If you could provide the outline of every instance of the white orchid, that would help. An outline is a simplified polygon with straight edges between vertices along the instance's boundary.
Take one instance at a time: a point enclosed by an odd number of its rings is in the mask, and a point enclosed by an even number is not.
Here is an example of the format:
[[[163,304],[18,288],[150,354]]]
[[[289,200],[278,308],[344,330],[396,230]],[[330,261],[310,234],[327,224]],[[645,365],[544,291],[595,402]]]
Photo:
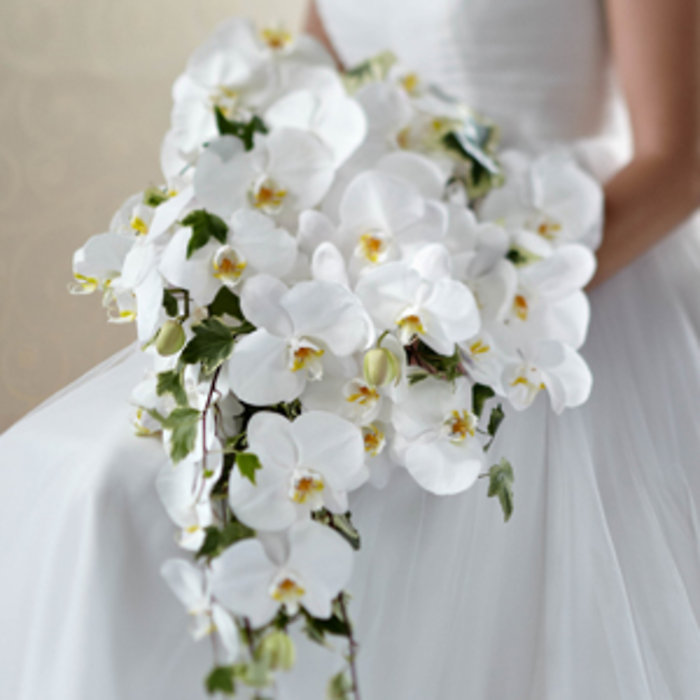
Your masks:
[[[506,185],[490,192],[480,208],[481,219],[501,222],[514,229],[524,228],[533,232],[552,245],[576,242],[595,248],[600,241],[603,203],[602,189],[594,179],[579,167],[571,155],[563,151],[556,151],[541,156],[530,162],[524,155],[517,153],[504,154],[502,161],[506,169]]]
[[[500,261],[489,273],[473,281],[472,285],[484,318],[490,330],[499,334],[499,339],[504,342],[509,335],[508,344],[515,347],[537,339],[556,339],[578,349],[584,341],[589,319],[589,304],[582,288],[590,279],[595,268],[595,260],[589,249],[577,244],[567,244],[554,249],[549,256],[531,263],[517,266],[504,259]],[[502,327],[497,328],[494,321]]]
[[[222,285],[236,290],[244,280],[258,272],[263,272],[282,277],[294,266],[296,255],[296,241],[286,230],[276,226],[272,219],[256,211],[243,209],[235,212],[230,220],[226,241],[222,243],[213,239],[187,257],[187,249],[192,232],[190,228],[181,228],[173,235],[164,251],[159,268],[162,274],[170,284],[188,289],[196,303],[203,305],[210,303]]]
[[[331,413],[323,411],[307,411],[292,422],[274,412],[260,411],[251,418],[247,428],[249,451],[256,454],[262,466],[255,474],[255,484],[236,470],[231,473],[229,487],[229,504],[238,518],[251,527],[261,530],[278,530],[288,527],[298,519],[308,517],[309,513],[324,507],[333,512],[340,513],[347,511],[347,492],[359,486],[367,477],[364,461],[363,439],[360,431],[355,425]]]
[[[352,568],[352,548],[342,537],[324,525],[306,519],[293,525],[285,536],[284,548],[266,548],[259,539],[248,539],[238,542],[211,563],[211,588],[216,600],[229,610],[248,619],[254,628],[261,627],[270,621],[281,606],[291,616],[302,607],[315,617],[328,618],[331,614],[331,602],[348,582]]]
[[[393,381],[383,386],[371,383],[363,373],[361,357],[329,358],[322,381],[308,383],[301,397],[302,405],[310,409],[320,409],[333,412],[360,426],[370,423],[375,420],[388,417],[387,412],[390,408],[392,399],[398,388]],[[397,375],[405,377],[406,362],[404,349],[396,338],[387,335],[382,344],[383,351],[391,353],[398,367]]]
[[[313,63],[330,64],[331,60],[321,45],[308,37],[297,37],[282,28],[269,27],[258,31],[251,21],[241,18],[233,18],[222,23],[208,40],[194,52],[188,62],[186,71],[175,83],[173,90],[172,128],[170,142],[184,162],[191,162],[203,144],[218,135],[215,108],[229,121],[248,121],[256,110],[268,104],[287,81],[278,71],[286,64],[290,68]]]
[[[339,167],[361,144],[366,134],[367,121],[362,109],[356,100],[348,96],[342,82],[335,71],[329,68],[316,67],[300,69],[293,73],[289,85],[289,92],[274,102],[265,112],[264,119],[266,125],[274,129],[289,127],[312,132],[328,147],[333,154],[335,166]]]
[[[560,342],[552,340],[544,340],[534,344],[519,361],[514,362],[505,367],[503,373],[503,384],[510,403],[517,410],[523,410],[531,404],[541,390],[546,390],[550,397],[553,410],[558,414],[568,407],[572,408],[583,404],[589,397],[592,385],[592,376],[588,367],[583,359],[575,350]]]
[[[73,254],[73,274],[77,284],[70,289],[74,293],[90,293],[99,289],[105,290],[120,274],[127,254],[130,250],[134,243],[134,238],[120,233],[108,232],[94,235],[80,248]]]
[[[342,357],[364,348],[374,339],[372,323],[358,298],[342,285],[323,281],[303,281],[289,288],[276,278],[260,273],[246,282],[241,293],[241,307],[246,318],[259,328],[238,341],[228,364],[228,375],[231,388],[243,402],[259,405],[292,400],[301,394],[308,380],[319,380],[323,375],[323,356],[327,351]]]
[[[454,385],[430,376],[406,387],[402,395],[393,407],[392,420],[397,432],[396,445],[405,467],[420,486],[429,491],[441,495],[458,493],[467,489],[474,483],[483,465],[484,460],[483,449],[477,430],[478,420],[472,410],[471,385],[465,377],[456,378]]]
[[[193,618],[192,635],[197,640],[215,633],[220,642],[223,652],[222,662],[231,664],[240,654],[240,645],[238,632],[234,619],[221,605],[213,601],[210,589],[209,576],[206,572],[183,559],[170,559],[162,564],[161,574],[173,592]]]
[[[334,154],[313,134],[299,129],[282,128],[272,131],[268,136],[257,136],[254,150],[247,152],[239,139],[231,136],[223,136],[211,142],[199,158],[194,178],[195,194],[200,205],[225,219],[238,209],[248,207],[269,215],[283,216],[288,219],[304,209],[314,207],[328,190],[334,175]]]
[[[340,225],[338,235],[341,250],[350,261],[351,268],[358,270],[363,267],[378,265],[402,257],[402,247],[440,240],[446,231],[447,219],[444,209],[438,202],[424,199],[417,188],[391,174],[373,171],[367,171],[357,176],[349,185],[340,203]]]
[[[463,284],[450,277],[448,252],[441,245],[428,246],[416,256],[411,266],[404,262],[392,262],[371,270],[361,277],[356,288],[356,292],[380,328],[396,331],[402,343],[407,344],[414,338],[419,338],[437,352],[446,355],[451,355],[455,348],[455,343],[473,336],[480,328],[480,317],[472,292]]]
[[[211,451],[207,454],[206,469],[201,457],[190,455],[176,464],[168,463],[163,465],[156,478],[156,486],[159,497],[167,513],[180,530],[177,539],[179,546],[190,551],[197,551],[204,542],[205,527],[219,523],[209,497],[212,489],[220,475],[223,464],[221,447],[217,440],[212,439],[209,444]]]

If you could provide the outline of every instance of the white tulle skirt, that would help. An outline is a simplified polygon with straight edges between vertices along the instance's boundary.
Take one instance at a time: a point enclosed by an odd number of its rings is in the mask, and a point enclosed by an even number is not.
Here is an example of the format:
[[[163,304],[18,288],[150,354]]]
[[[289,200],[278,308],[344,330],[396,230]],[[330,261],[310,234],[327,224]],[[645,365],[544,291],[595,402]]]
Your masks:
[[[555,418],[542,394],[532,409],[506,421],[492,450],[494,460],[505,454],[513,462],[516,474],[515,515],[504,525],[498,503],[486,497],[484,482],[457,496],[437,497],[420,490],[401,469],[382,492],[368,485],[351,495],[351,508],[364,540],[349,589],[355,594],[350,606],[360,644],[358,660],[363,700],[692,700],[700,694],[700,225],[690,221],[642,258],[592,293],[592,329],[583,351],[595,374],[593,395],[587,405]],[[162,560],[177,554],[172,527],[155,494],[154,477],[165,456],[158,442],[132,436],[128,396],[147,363],[135,347],[121,352],[45,403],[0,437],[0,543],[2,554],[0,589],[0,696],[4,700],[192,700],[205,696],[201,682],[212,661],[210,645],[191,642],[182,608],[157,573]],[[282,700],[315,700],[342,658],[300,640],[298,666],[279,683]]]

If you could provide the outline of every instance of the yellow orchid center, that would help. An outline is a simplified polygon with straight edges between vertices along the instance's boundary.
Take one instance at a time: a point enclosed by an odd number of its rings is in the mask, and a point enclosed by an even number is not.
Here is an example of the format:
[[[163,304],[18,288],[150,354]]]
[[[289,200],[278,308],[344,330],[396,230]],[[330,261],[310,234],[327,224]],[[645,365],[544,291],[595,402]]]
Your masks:
[[[417,314],[411,313],[400,318],[397,322],[399,329],[400,342],[405,345],[416,335],[423,334],[426,332],[421,319]]]
[[[231,246],[222,246],[215,255],[212,261],[213,273],[214,277],[231,286],[235,285],[239,281],[242,274],[247,266],[247,262],[241,258]]]
[[[145,235],[148,233],[149,227],[143,219],[138,216],[133,216],[130,222],[131,228],[139,235]]]
[[[214,92],[210,96],[210,100],[212,105],[218,108],[225,118],[229,120],[234,120],[238,115],[240,103],[240,92],[228,86],[218,86]]]
[[[410,127],[407,126],[400,130],[396,135],[396,141],[399,148],[404,149],[408,149],[410,146],[410,140],[411,132]]]
[[[487,353],[491,350],[490,346],[479,339],[471,344],[469,347],[469,352],[473,355],[482,355]]]
[[[542,390],[546,388],[544,383],[542,381],[538,384],[531,381],[525,374],[521,374],[512,381],[510,383],[511,386],[519,386],[519,385],[527,387],[528,389],[537,391]],[[537,369],[532,368],[531,372],[535,373]]]
[[[380,430],[376,424],[371,424],[362,428],[364,448],[371,456],[377,456],[384,446],[386,441],[384,432]]]
[[[274,581],[270,587],[269,592],[270,596],[276,601],[284,605],[287,613],[291,615],[295,614],[299,608],[299,601],[305,595],[306,591],[300,583],[290,574],[283,574]]]
[[[444,422],[448,438],[453,442],[463,442],[468,436],[472,437],[475,435],[477,420],[475,415],[466,409],[460,411],[453,409]]]
[[[261,37],[264,43],[271,49],[275,51],[280,51],[288,47],[293,42],[293,34],[286,30],[279,28],[264,28],[261,32]]]
[[[280,187],[273,179],[265,177],[254,186],[251,193],[250,200],[253,207],[262,211],[268,214],[274,214],[279,212],[283,205],[288,194],[287,190]]]
[[[294,350],[291,368],[292,371],[298,371],[304,369],[311,369],[313,365],[319,362],[324,353],[324,349],[302,345]]]
[[[514,298],[513,305],[513,310],[515,314],[520,320],[525,321],[528,317],[529,311],[529,307],[528,302],[525,296],[521,294],[517,294]]]
[[[380,399],[379,394],[376,389],[364,385],[360,385],[357,390],[347,396],[346,400],[364,405]]]
[[[323,505],[322,493],[325,485],[322,476],[316,471],[309,469],[296,469],[292,476],[290,485],[289,496],[292,501],[298,504],[308,504],[315,510]]]
[[[387,236],[380,231],[373,230],[363,233],[360,237],[358,247],[361,255],[372,263],[376,263],[385,257],[388,246]]]
[[[561,224],[549,218],[546,218],[537,225],[536,230],[538,234],[547,240],[552,241],[556,239],[556,235],[562,230]]]
[[[99,280],[94,277],[90,277],[75,273],[74,277],[76,284],[68,286],[71,294],[91,294],[99,288]]]
[[[420,79],[416,72],[410,72],[400,78],[399,82],[407,93],[411,94],[415,94],[420,84]]]

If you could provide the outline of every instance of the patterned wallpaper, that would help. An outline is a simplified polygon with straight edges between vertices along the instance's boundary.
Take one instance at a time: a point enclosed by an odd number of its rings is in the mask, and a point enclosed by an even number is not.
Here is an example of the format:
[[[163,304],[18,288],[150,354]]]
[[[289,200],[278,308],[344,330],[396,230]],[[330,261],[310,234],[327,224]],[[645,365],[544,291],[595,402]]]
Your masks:
[[[303,16],[304,0],[95,0],[2,0],[0,10],[0,182],[0,432],[55,391],[133,339],[133,327],[107,324],[98,297],[75,297],[68,294],[71,252],[91,234],[104,230],[114,211],[130,193],[159,182],[158,149],[169,119],[171,82],[183,68],[187,56],[221,19],[236,13],[267,21],[282,20],[295,29]]]

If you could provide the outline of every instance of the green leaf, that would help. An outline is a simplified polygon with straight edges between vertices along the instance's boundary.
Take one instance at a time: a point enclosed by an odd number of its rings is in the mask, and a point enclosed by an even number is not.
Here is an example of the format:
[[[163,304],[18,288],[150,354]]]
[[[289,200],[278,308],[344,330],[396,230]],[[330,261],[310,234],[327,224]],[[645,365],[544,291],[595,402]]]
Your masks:
[[[327,618],[317,618],[310,615],[306,610],[302,609],[305,617],[305,624],[303,630],[310,640],[323,645],[325,641],[326,634],[330,634],[336,636],[349,637],[350,633],[350,627],[345,621],[334,614]]]
[[[253,484],[257,483],[256,482],[255,472],[263,467],[262,466],[257,455],[250,453],[242,453],[240,452],[236,454],[236,464],[242,476],[248,479]]]
[[[489,386],[477,383],[472,386],[472,404],[475,415],[480,418],[482,414],[485,402],[495,395],[495,391]]]
[[[182,220],[181,225],[192,228],[192,233],[187,248],[186,257],[189,259],[194,252],[207,244],[212,237],[222,243],[226,241],[228,228],[224,220],[219,217],[204,210],[200,209],[191,212]]]
[[[205,538],[200,548],[196,554],[196,558],[205,558],[210,559],[214,558],[230,546],[241,540],[253,537],[255,535],[255,531],[237,520],[234,520],[227,523],[222,530],[214,526],[207,526],[205,529]]]
[[[194,335],[183,349],[181,355],[181,360],[187,364],[201,363],[205,373],[211,373],[224,361],[228,358],[233,350],[236,330],[215,318],[208,318],[193,326],[192,330]]]
[[[197,409],[186,407],[177,407],[162,422],[163,427],[172,431],[171,442],[171,451],[170,456],[174,462],[178,462],[191,452],[194,447],[195,443],[199,419],[201,414]]]
[[[356,550],[360,550],[360,535],[351,520],[351,515],[350,511],[343,514],[334,513],[325,508],[312,512],[312,519],[327,525],[336,531],[347,540],[350,545]]]
[[[493,408],[490,415],[487,429],[489,434],[492,438],[494,437],[503,420],[505,416],[501,403],[497,405],[497,406]]]
[[[488,473],[489,477],[488,497],[497,497],[500,503],[504,516],[504,521],[508,521],[513,513],[513,490],[514,474],[511,463],[503,457],[500,462],[490,468]]]
[[[252,150],[254,143],[255,132],[264,134],[268,133],[268,129],[260,117],[256,115],[252,117],[250,121],[246,122],[230,120],[229,121],[218,106],[214,108],[217,127],[221,135],[231,135],[240,139],[243,143],[246,151]]]
[[[188,401],[187,396],[182,383],[182,374],[176,370],[171,370],[158,373],[157,378],[157,383],[156,392],[159,397],[168,393],[172,395],[179,406],[188,406]]]
[[[229,695],[234,695],[235,691],[234,670],[232,666],[218,666],[213,669],[206,678],[205,683],[206,689],[209,694],[213,694],[219,692]]]
[[[391,68],[398,59],[391,51],[385,51],[374,56],[357,65],[350,68],[342,75],[347,91],[352,94],[356,92],[363,86],[371,82],[383,81]]]
[[[148,206],[152,207],[156,207],[168,199],[168,195],[160,189],[156,187],[148,187],[143,194],[143,203]]]
[[[168,290],[164,288],[163,293],[162,304],[168,316],[173,317],[177,316],[179,309],[178,301],[176,297]]]
[[[220,316],[227,314],[244,321],[244,315],[241,310],[239,297],[226,286],[222,286],[217,293],[213,301],[208,306],[209,316]]]

